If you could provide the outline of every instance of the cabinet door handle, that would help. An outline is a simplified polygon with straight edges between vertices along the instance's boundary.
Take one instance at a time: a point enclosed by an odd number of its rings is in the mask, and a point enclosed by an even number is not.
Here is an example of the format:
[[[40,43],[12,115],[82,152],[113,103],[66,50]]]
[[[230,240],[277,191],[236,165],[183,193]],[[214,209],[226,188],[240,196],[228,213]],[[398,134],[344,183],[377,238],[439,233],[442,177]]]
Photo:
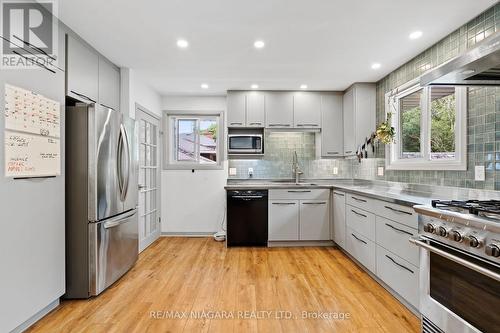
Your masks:
[[[361,216],[365,218],[367,218],[367,215],[365,215],[361,213],[354,211],[356,210],[351,210],[352,212],[359,216]]]
[[[271,204],[276,205],[294,205],[297,203],[291,202],[274,202]]]
[[[250,123],[250,125],[260,125],[263,123],[259,122],[254,122]]]
[[[394,212],[410,215],[411,217],[412,213],[411,212],[407,212],[402,210],[396,209],[389,206],[384,206],[385,208],[390,210]]]
[[[351,233],[351,234],[354,238],[360,242],[361,242],[367,245],[367,242],[359,238],[355,235]]]
[[[352,151],[347,151],[344,153],[348,154],[353,152]]]
[[[413,236],[413,234],[409,232],[399,228],[393,226],[393,225],[386,223],[385,224],[385,225],[391,228],[396,231]]]
[[[317,124],[297,124],[297,126],[311,126],[309,127],[320,126]]]
[[[287,124],[270,124],[268,125],[272,127],[277,126],[284,127],[288,127],[291,125]]]
[[[407,267],[401,264],[400,264],[391,257],[389,255],[385,255],[388,259],[396,265],[412,273],[413,275],[414,273],[414,271]]]
[[[302,204],[307,205],[324,205],[327,203],[325,202],[302,202]]]
[[[230,125],[243,125],[243,123],[241,122],[231,122]]]
[[[85,95],[78,93],[73,90],[70,90],[70,92],[80,97],[88,100],[94,103],[96,103],[96,101],[90,98]]]
[[[329,154],[336,155],[340,153],[338,152],[327,152],[327,154]]]
[[[340,196],[344,197],[345,195],[341,193],[335,192],[334,193],[334,194]]]
[[[288,190],[289,193],[309,193],[312,191],[308,190]]]
[[[363,202],[366,203],[367,201],[363,199],[358,198],[353,196],[351,196],[352,198],[353,199],[359,202]]]

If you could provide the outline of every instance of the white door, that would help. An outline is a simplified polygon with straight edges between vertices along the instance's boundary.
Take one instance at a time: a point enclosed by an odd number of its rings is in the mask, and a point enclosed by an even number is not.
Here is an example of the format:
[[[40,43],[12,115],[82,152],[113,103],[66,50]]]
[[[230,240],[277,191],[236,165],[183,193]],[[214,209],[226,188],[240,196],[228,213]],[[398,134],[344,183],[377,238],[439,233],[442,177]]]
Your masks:
[[[160,197],[160,170],[159,166],[160,160],[160,148],[159,129],[160,120],[138,107],[136,110],[136,120],[139,125],[139,179],[138,183],[139,199],[139,251],[141,252],[156,240],[160,234],[160,211],[159,207]]]

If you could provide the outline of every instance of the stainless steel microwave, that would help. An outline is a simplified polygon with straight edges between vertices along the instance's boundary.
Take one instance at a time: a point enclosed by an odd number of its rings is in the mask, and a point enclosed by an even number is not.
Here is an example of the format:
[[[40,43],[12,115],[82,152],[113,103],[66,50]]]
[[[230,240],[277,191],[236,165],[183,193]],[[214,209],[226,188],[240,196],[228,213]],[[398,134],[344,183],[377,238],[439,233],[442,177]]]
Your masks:
[[[263,154],[263,142],[261,134],[228,134],[228,154]]]

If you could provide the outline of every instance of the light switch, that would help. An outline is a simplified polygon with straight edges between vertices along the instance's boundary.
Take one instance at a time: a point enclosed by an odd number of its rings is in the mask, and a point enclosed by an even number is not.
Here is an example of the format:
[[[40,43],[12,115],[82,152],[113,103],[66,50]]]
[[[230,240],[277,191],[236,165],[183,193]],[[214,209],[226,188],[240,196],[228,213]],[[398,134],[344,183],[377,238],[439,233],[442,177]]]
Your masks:
[[[232,176],[236,176],[237,174],[237,169],[235,168],[229,168],[229,175]]]
[[[485,181],[485,169],[484,165],[480,166],[475,166],[475,180],[478,181]]]
[[[254,172],[253,168],[248,168],[248,176],[251,177],[252,177]]]
[[[339,170],[338,171],[338,167],[334,167],[333,170],[333,174],[336,175],[337,175]]]
[[[384,176],[384,167],[378,167],[377,171],[377,175],[380,176]]]

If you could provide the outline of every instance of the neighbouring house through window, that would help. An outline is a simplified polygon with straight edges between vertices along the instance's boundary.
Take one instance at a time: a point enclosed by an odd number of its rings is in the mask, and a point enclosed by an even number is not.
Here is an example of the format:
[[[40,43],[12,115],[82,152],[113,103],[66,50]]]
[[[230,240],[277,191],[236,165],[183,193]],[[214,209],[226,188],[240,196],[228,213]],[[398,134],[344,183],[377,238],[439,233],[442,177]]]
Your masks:
[[[167,112],[166,119],[167,133],[166,137],[167,141],[165,145],[167,149],[164,160],[166,169],[220,169],[222,166],[222,138],[221,129],[223,129],[221,114],[176,114]]]
[[[467,87],[437,86],[421,87],[418,81],[413,81],[386,94],[386,114],[390,112],[393,114],[392,119],[396,132],[395,143],[387,146],[386,160],[387,169],[391,170],[466,170],[466,127]]]

